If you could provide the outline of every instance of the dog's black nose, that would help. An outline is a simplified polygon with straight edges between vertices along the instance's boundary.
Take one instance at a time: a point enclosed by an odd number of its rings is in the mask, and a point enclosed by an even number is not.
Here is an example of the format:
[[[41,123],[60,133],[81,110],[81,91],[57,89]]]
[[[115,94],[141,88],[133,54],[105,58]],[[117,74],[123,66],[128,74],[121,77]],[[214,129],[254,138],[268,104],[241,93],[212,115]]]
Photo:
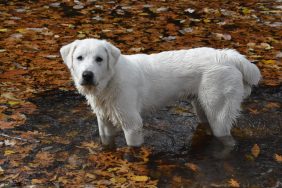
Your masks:
[[[82,73],[82,77],[84,81],[88,83],[92,83],[93,82],[93,78],[94,76],[93,72],[89,71],[85,71]]]

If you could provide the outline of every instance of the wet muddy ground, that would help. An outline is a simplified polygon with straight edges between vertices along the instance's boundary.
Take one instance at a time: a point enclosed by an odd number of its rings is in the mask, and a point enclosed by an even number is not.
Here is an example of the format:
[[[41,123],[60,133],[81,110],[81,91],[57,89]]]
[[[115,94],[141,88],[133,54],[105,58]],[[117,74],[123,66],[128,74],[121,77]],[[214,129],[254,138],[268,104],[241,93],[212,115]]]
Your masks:
[[[227,187],[226,180],[233,178],[240,182],[240,187],[282,187],[282,164],[274,160],[274,153],[282,155],[282,116],[281,105],[282,99],[281,87],[275,88],[263,88],[255,89],[251,97],[244,102],[242,114],[232,132],[237,141],[237,145],[229,154],[224,157],[220,157],[219,153],[223,150],[223,146],[215,139],[209,136],[203,135],[200,129],[197,129],[197,120],[193,112],[190,103],[186,101],[180,101],[174,105],[164,108],[145,118],[145,146],[150,147],[152,152],[148,161],[147,166],[150,178],[159,180],[158,187]],[[98,133],[97,122],[89,107],[82,96],[75,92],[54,90],[44,93],[35,98],[29,99],[38,106],[38,110],[32,115],[28,116],[27,123],[23,126],[17,128],[18,131],[32,131],[37,130],[51,136],[67,141],[64,145],[57,142],[41,143],[34,151],[45,149],[51,152],[58,152],[65,151],[72,152],[77,152],[77,146],[80,142],[92,140],[99,141]],[[122,133],[120,133],[117,139],[117,147],[125,147],[125,142]],[[260,150],[258,157],[252,155],[251,150],[255,143],[258,145]],[[196,164],[196,169],[191,170],[187,170],[187,164]],[[27,157],[25,162],[32,160]],[[59,162],[57,166],[63,165]],[[84,155],[82,151],[79,155]]]

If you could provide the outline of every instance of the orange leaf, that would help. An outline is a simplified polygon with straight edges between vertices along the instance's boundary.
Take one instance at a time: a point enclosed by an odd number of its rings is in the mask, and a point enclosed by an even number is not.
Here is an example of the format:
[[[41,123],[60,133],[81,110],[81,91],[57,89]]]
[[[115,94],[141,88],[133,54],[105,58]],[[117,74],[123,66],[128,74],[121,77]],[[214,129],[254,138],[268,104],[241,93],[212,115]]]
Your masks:
[[[260,149],[258,145],[256,144],[252,147],[251,152],[254,157],[258,157],[258,156],[260,153]]]
[[[19,69],[15,70],[12,70],[5,72],[4,73],[0,75],[0,79],[11,79],[15,77],[16,75],[20,75],[27,74],[28,72],[27,70]]]
[[[191,163],[186,163],[185,166],[186,166],[190,169],[195,172],[199,171],[199,167],[195,164]]]
[[[239,188],[240,186],[239,182],[236,180],[231,178],[228,182],[229,186],[235,188]]]
[[[282,156],[277,154],[274,154],[274,158],[278,163],[282,163]]]

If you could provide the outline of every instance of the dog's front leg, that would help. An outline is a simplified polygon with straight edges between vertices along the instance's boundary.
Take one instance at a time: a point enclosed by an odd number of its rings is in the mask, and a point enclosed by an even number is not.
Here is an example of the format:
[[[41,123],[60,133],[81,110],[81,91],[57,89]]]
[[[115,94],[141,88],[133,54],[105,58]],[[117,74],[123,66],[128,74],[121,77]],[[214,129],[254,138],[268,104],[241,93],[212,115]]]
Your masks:
[[[103,147],[109,149],[114,148],[115,144],[115,137],[117,132],[117,128],[113,126],[113,124],[108,120],[104,118],[102,118],[98,116],[97,118],[98,122],[99,133],[100,137]]]
[[[123,126],[122,127],[125,137],[127,145],[133,147],[139,147],[143,144],[144,140],[143,135],[143,127],[142,120],[139,114],[140,113],[131,113],[131,115],[127,115],[126,119]]]

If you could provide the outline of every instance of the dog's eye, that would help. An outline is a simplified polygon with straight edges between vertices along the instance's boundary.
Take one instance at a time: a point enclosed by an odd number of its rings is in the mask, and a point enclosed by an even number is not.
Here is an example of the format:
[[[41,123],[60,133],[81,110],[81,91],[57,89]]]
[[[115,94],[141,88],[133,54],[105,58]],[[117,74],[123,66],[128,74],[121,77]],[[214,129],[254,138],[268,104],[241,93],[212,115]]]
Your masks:
[[[96,57],[95,61],[98,62],[102,62],[103,60],[103,58],[102,58],[98,56],[99,57]]]
[[[78,60],[80,61],[84,59],[83,58],[82,56],[78,56],[77,59]]]

